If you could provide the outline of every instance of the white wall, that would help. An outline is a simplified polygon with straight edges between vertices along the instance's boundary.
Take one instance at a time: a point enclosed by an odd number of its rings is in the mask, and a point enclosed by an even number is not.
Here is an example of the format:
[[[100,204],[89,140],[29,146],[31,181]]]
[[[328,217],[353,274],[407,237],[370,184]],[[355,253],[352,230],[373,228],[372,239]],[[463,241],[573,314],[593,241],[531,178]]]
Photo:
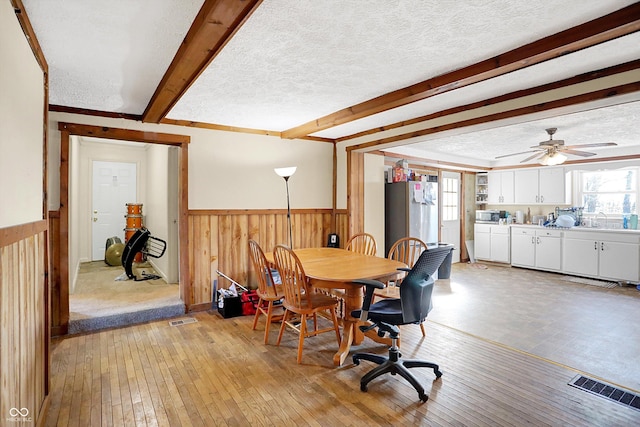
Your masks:
[[[384,184],[384,156],[373,154],[364,154],[364,206],[365,210],[364,219],[364,231],[373,235],[376,239],[378,255],[383,257],[387,255],[384,252],[385,221]],[[337,200],[336,205],[337,209],[347,209],[347,161],[346,148],[354,143],[336,143],[337,153]],[[341,236],[345,243],[349,236]]]
[[[3,2],[0,11],[0,50],[2,58],[0,65],[0,154],[0,222],[0,228],[37,221],[43,219],[43,130],[40,124],[44,121],[43,104],[45,100],[43,74],[21,29],[10,2]]]
[[[178,239],[177,228],[170,225],[177,223],[178,217],[176,210],[178,204],[177,179],[177,156],[171,156],[170,151],[176,152],[179,148],[157,145],[149,145],[147,151],[146,204],[142,207],[145,215],[145,226],[150,230],[151,235],[167,242],[167,248],[164,254],[159,258],[148,257],[148,260],[154,265],[156,272],[163,276],[168,283],[178,283],[178,258],[175,253],[178,247]]]
[[[379,155],[369,154],[364,154],[364,205],[366,214],[364,220],[364,229],[375,237],[377,245],[377,256],[386,257],[385,250],[385,196],[384,187],[385,183],[384,178],[384,157]]]
[[[50,209],[55,210],[59,209],[59,158],[60,136],[57,122],[66,122],[186,135],[191,137],[189,148],[189,209],[286,209],[286,196],[283,180],[274,173],[273,167],[297,166],[298,170],[289,182],[292,209],[309,208],[332,208],[333,145],[329,143],[300,140],[283,140],[277,137],[229,132],[169,125],[156,125],[128,120],[86,116],[74,114],[50,112],[49,116],[50,168],[49,185]]]

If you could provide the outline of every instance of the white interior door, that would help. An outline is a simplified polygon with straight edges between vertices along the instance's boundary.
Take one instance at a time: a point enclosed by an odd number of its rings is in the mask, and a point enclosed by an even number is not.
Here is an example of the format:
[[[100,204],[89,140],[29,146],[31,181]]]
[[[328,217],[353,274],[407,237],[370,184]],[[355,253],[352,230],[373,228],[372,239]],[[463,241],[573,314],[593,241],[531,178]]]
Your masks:
[[[136,180],[136,163],[131,163],[100,161],[93,161],[92,170],[93,179],[92,184],[92,260],[104,260],[105,246],[107,238],[117,236],[124,242],[124,230],[126,226],[127,203],[137,203]]]
[[[460,219],[460,198],[461,174],[456,172],[449,172],[447,171],[442,173],[442,180],[441,189],[442,193],[441,198],[442,219],[441,228],[441,241],[445,243],[452,243],[456,248],[452,254],[452,263],[460,262],[460,249],[461,245],[460,228],[461,224]]]

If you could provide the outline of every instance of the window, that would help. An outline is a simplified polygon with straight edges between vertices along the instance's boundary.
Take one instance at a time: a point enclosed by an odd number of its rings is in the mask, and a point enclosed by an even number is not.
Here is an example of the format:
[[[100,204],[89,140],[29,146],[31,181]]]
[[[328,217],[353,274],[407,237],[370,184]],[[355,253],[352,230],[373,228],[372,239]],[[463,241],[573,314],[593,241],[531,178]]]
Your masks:
[[[442,211],[443,221],[451,221],[458,220],[459,216],[459,210],[458,203],[459,199],[458,190],[458,180],[451,178],[442,178]]]
[[[638,191],[638,168],[624,168],[626,169],[595,171],[582,171],[578,173],[579,179],[578,200],[582,200],[583,214],[596,214],[601,212],[607,215],[620,215],[633,213],[637,213],[636,207]]]

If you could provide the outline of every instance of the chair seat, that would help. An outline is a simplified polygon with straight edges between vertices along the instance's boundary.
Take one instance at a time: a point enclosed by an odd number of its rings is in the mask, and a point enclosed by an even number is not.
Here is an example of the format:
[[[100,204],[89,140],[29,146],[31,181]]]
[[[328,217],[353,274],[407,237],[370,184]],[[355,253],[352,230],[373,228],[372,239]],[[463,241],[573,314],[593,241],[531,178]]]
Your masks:
[[[293,306],[285,299],[283,303],[284,307],[288,309],[293,310],[300,314],[308,314],[320,310],[325,310],[334,307],[338,304],[338,300],[334,297],[320,293],[310,293],[310,306],[305,305],[303,306]]]
[[[263,292],[259,289],[256,290],[259,297],[264,300],[267,301],[277,301],[283,299],[284,291],[282,285],[273,285],[275,289],[275,296],[272,289],[269,289],[268,292]]]
[[[397,325],[401,325],[405,324],[403,318],[401,299],[384,299],[371,305],[368,314],[368,320],[375,322],[380,321],[386,323]],[[360,318],[361,310],[359,309],[351,312],[352,317]]]

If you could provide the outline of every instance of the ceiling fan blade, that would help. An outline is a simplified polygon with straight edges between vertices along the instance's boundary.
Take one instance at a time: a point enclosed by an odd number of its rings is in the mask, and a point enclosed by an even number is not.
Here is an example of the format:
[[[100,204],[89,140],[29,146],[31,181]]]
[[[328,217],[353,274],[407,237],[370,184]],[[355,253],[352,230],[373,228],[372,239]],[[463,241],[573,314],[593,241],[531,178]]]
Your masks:
[[[599,143],[585,144],[566,146],[564,148],[572,149],[575,148],[596,147],[613,146],[617,146],[617,143],[611,142],[607,142],[609,143]]]
[[[508,154],[504,155],[496,156],[495,159],[497,159],[507,157],[524,154],[534,152],[538,152],[541,150],[537,149],[539,150],[530,150],[522,152]]]
[[[543,152],[542,153],[538,151],[535,154],[528,157],[521,161],[519,162],[521,163],[525,163],[535,158],[540,157],[542,157],[547,153]]]
[[[585,157],[596,155],[596,153],[594,153],[582,151],[570,149],[563,149],[562,152],[569,154]]]

